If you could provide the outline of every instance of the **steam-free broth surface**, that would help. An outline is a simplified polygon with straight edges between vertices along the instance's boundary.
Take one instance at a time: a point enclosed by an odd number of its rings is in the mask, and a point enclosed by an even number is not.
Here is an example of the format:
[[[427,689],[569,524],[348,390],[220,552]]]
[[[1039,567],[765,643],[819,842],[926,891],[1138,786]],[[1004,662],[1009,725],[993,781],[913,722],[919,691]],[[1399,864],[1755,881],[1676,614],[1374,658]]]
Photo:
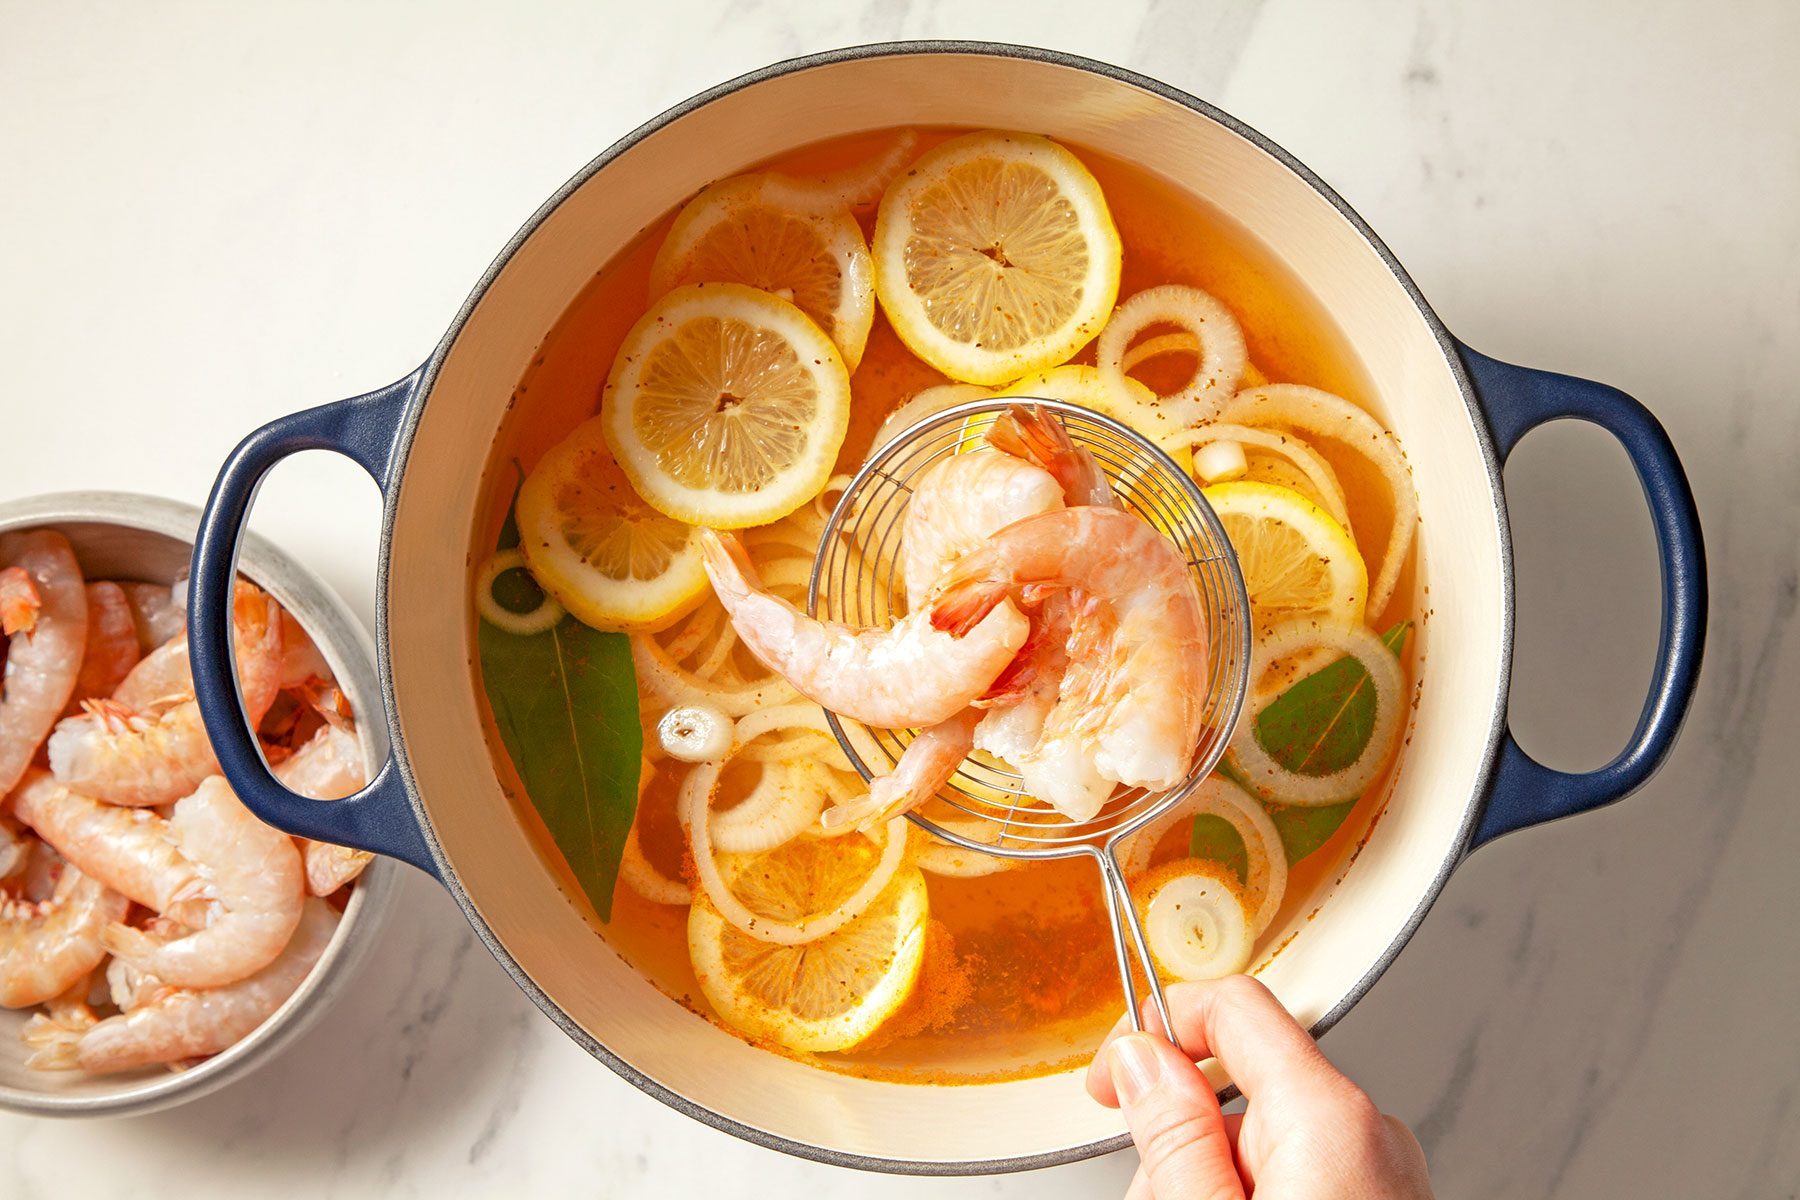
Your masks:
[[[847,1050],[806,1056],[822,1066],[871,1077],[943,1082],[1047,1073],[1085,1060],[1122,1005],[1099,882],[1092,863],[1084,859],[1027,865],[976,879],[926,875],[931,912],[922,975],[905,1007],[864,1043]],[[1226,304],[1244,330],[1250,364],[1269,381],[1309,384],[1379,413],[1354,353],[1329,318],[1274,256],[1201,201],[1138,167],[1071,145],[1102,187],[1123,246],[1119,301],[1146,287],[1171,283],[1196,285]],[[598,409],[604,384],[626,334],[645,311],[653,261],[675,218],[671,212],[604,265],[562,317],[522,375],[488,464],[485,513],[473,537],[477,547],[493,548],[519,475]],[[687,909],[649,902],[620,881],[609,922],[592,919],[607,944],[676,1001],[711,1015],[688,958]],[[854,472],[884,416],[918,392],[946,379],[910,353],[879,310],[852,382],[853,403],[836,470]],[[1281,912],[1258,947],[1256,965],[1267,962],[1285,925],[1318,907],[1385,802],[1392,764],[1325,843],[1293,865]],[[1395,509],[1378,472],[1331,442],[1316,445],[1341,479],[1355,537],[1373,563]],[[682,832],[674,814],[678,764],[659,764],[640,800],[637,830],[644,856],[666,876],[680,879],[687,867]],[[801,175],[841,168],[878,154],[891,135],[871,134],[807,148],[764,167]],[[497,769],[512,795],[517,817],[538,832],[546,866],[579,884],[549,838],[498,738],[490,734]],[[1387,612],[1366,614],[1377,632],[1414,616],[1416,562],[1408,561]],[[1193,368],[1192,356],[1169,355],[1133,373],[1160,392],[1179,387]],[[1417,661],[1421,630],[1415,624],[1401,661]],[[947,131],[921,135],[920,153],[953,135]],[[1170,848],[1188,838],[1186,823],[1163,839]],[[866,236],[874,229],[872,210],[859,215]],[[1072,361],[1093,363],[1091,343]]]

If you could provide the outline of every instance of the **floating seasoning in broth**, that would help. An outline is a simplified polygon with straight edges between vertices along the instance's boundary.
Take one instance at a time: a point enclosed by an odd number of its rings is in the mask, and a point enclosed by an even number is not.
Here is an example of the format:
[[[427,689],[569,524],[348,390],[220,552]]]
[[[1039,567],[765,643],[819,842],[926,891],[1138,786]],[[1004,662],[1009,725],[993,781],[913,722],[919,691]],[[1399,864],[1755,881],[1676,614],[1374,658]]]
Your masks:
[[[1087,1058],[1121,1003],[1100,886],[1085,863],[1011,863],[934,840],[904,821],[971,751],[1038,762],[1046,800],[1066,812],[1132,778],[1069,718],[1070,697],[1111,635],[1112,599],[1059,588],[1010,590],[970,622],[931,617],[961,556],[992,546],[1011,522],[1090,504],[1051,463],[1008,445],[985,446],[945,508],[939,559],[906,563],[914,601],[856,640],[798,617],[827,510],[878,438],[948,405],[984,395],[1040,396],[1092,406],[1159,442],[1200,482],[1240,556],[1257,632],[1251,699],[1219,773],[1125,848],[1159,968],[1169,979],[1260,969],[1317,903],[1384,803],[1410,698],[1416,505],[1399,447],[1380,424],[1352,348],[1282,265],[1202,202],[1136,167],[1034,136],[999,132],[891,131],[816,145],[704,190],[604,266],[563,316],[524,375],[490,461],[481,544],[497,548],[516,519],[522,562],[553,601],[521,620],[488,589],[521,560],[497,560],[478,573],[484,676],[496,711],[522,712],[507,647],[559,619],[628,635],[644,758],[630,737],[577,763],[594,780],[641,777],[635,811],[606,786],[607,804],[576,812],[526,788],[528,739],[491,737],[498,769],[573,895],[618,883],[594,917],[607,942],[668,995],[761,1046],[866,1077],[939,1082],[1049,1073]],[[825,724],[821,700],[877,724],[933,726],[926,748],[873,790],[852,771]],[[1040,679],[1038,716],[1026,720],[1024,676]],[[564,695],[565,720],[600,719]],[[513,507],[514,462],[528,473]]]

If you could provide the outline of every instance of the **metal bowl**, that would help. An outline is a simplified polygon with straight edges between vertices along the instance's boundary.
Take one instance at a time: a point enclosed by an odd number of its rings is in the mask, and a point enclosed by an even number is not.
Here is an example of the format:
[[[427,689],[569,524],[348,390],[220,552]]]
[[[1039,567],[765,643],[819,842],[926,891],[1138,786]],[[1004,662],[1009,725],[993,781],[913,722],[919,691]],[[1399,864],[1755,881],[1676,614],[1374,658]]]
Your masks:
[[[393,898],[401,865],[391,859],[376,858],[357,880],[335,936],[317,965],[290,998],[262,1025],[229,1049],[181,1072],[156,1067],[106,1076],[35,1070],[26,1066],[27,1050],[17,1035],[27,1019],[26,1011],[0,1011],[0,1108],[35,1115],[69,1117],[141,1114],[190,1101],[246,1076],[298,1036],[339,996],[375,937]],[[119,492],[69,492],[0,504],[0,532],[52,526],[68,537],[87,577],[169,582],[187,568],[201,512],[192,506],[163,498]],[[358,732],[371,774],[386,760],[387,741],[370,639],[362,624],[326,583],[266,540],[250,535],[244,542],[238,569],[287,608],[316,641],[359,717]]]

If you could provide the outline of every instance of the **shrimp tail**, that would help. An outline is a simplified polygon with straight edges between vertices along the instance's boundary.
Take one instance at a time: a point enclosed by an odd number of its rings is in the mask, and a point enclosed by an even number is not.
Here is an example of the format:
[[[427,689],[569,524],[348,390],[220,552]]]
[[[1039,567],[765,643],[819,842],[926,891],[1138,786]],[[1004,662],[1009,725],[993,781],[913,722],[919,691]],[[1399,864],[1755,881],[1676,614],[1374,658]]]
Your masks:
[[[996,678],[983,695],[971,703],[978,708],[1005,708],[1017,703],[1022,699],[1040,674],[1044,643],[1053,633],[1050,623],[1038,616],[1033,616],[1026,638],[1015,656]]]
[[[41,595],[31,574],[22,567],[10,566],[0,570],[0,632],[9,637],[17,633],[29,633],[34,627],[42,607]]]
[[[1102,469],[1089,451],[1074,444],[1062,422],[1037,406],[1015,405],[996,419],[986,438],[996,449],[1037,466],[1050,473],[1062,487],[1068,504],[1116,507],[1117,500]]]
[[[101,931],[101,941],[107,952],[129,963],[139,962],[151,955],[160,943],[140,931],[122,923],[113,923]]]
[[[43,1070],[71,1070],[79,1067],[79,1044],[83,1033],[40,1013],[32,1016],[20,1032],[21,1041],[34,1052],[27,1059],[27,1067]]]
[[[722,593],[731,592],[733,598],[742,598],[760,587],[760,576],[743,543],[734,534],[710,529],[701,529],[699,537],[706,567],[715,589]]]

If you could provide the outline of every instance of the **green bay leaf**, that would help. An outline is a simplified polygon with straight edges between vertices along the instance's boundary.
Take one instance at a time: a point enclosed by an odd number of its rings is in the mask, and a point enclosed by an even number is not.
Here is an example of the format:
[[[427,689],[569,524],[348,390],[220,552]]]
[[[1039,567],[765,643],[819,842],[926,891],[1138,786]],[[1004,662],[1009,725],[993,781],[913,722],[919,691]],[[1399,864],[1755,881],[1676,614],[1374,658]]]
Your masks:
[[[1264,708],[1257,725],[1258,740],[1278,762],[1292,771],[1325,775],[1353,763],[1366,746],[1374,724],[1375,695],[1366,669],[1356,659],[1346,656],[1301,679]],[[1264,804],[1281,837],[1290,863],[1296,863],[1322,846],[1346,820],[1358,801],[1353,799],[1318,807]],[[1245,856],[1241,839],[1226,821],[1198,816],[1190,839],[1195,857],[1219,858],[1234,851],[1240,864]],[[1402,619],[1381,636],[1383,644],[1397,655],[1402,651],[1412,622]],[[1245,782],[1223,763],[1219,770],[1243,787]]]
[[[534,808],[601,920],[610,920],[613,894],[625,841],[635,817],[642,749],[635,670],[626,635],[595,630],[568,616],[542,633],[519,637],[479,620],[478,650],[484,687],[502,740]],[[510,512],[498,543],[502,550],[518,543],[516,528]],[[521,594],[519,608],[533,607],[532,597]]]

